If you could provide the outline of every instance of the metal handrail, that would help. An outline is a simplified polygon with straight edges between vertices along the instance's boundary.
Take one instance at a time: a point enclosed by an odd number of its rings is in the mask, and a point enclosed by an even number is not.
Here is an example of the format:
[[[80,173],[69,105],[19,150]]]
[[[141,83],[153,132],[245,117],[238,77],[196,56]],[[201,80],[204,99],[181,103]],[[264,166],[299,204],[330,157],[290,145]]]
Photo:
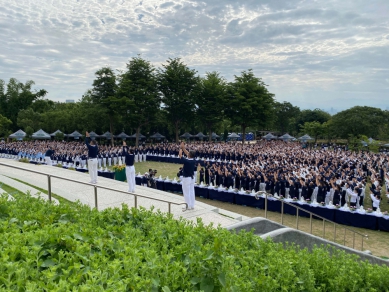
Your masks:
[[[155,198],[124,191],[119,190],[108,187],[83,182],[78,180],[67,178],[61,177],[57,175],[51,175],[43,172],[31,170],[26,168],[21,167],[7,164],[0,162],[0,165],[17,169],[38,174],[47,176],[48,180],[48,193],[49,201],[53,200],[52,199],[51,186],[51,178],[55,178],[64,180],[85,185],[94,186],[95,207],[98,211],[98,195],[97,190],[98,188],[117,192],[127,194],[134,195],[135,208],[137,208],[138,203],[137,202],[138,197],[140,197],[154,200],[156,201],[168,203],[168,213],[171,214],[171,204],[176,205],[185,205],[185,211],[188,207],[187,203],[178,203],[160,199]]]
[[[326,239],[325,238],[325,222],[333,223],[334,229],[334,238],[333,242],[337,243],[336,242],[336,226],[339,226],[345,230],[344,235],[344,240],[343,245],[346,246],[346,230],[353,232],[353,250],[355,247],[355,234],[360,235],[362,239],[361,250],[363,251],[364,238],[368,239],[368,235],[362,234],[345,226],[332,221],[298,206],[295,205],[275,197],[272,197],[281,202],[281,224],[283,224],[284,204],[286,204],[295,208],[296,208],[296,228],[298,231],[299,219],[299,212],[300,210],[310,214],[310,234],[312,234],[312,222],[313,216],[323,220],[323,234],[322,238]],[[267,207],[268,193],[264,192],[265,191],[261,191],[255,194],[255,197],[258,201],[262,196],[259,195],[265,195],[264,200],[265,198],[265,218],[267,218]]]

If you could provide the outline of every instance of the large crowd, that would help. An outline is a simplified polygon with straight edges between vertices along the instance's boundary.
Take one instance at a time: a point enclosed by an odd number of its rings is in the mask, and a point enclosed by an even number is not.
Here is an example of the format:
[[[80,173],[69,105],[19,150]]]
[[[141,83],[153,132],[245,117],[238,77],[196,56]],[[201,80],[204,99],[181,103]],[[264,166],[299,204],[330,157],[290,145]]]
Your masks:
[[[341,147],[329,149],[325,148],[305,149],[298,143],[288,143],[280,141],[261,141],[253,144],[229,143],[217,143],[199,142],[187,144],[187,149],[195,151],[195,156],[198,162],[197,169],[197,180],[203,184],[246,190],[264,191],[281,196],[293,198],[301,197],[306,200],[343,205],[349,202],[351,206],[357,206],[363,205],[367,181],[371,180],[370,194],[373,204],[377,208],[383,194],[389,195],[389,169],[388,154],[382,153],[361,152],[357,153],[348,151]],[[43,160],[49,148],[53,150],[51,157],[52,162],[84,167],[87,160],[87,149],[84,143],[74,142],[39,141],[0,143],[0,157],[27,158],[31,160]],[[161,143],[154,145],[147,145],[133,148],[135,155],[135,162],[146,160],[146,155],[177,157],[181,145],[173,143]],[[121,146],[99,146],[99,152],[98,157],[99,167],[105,167],[124,162]]]

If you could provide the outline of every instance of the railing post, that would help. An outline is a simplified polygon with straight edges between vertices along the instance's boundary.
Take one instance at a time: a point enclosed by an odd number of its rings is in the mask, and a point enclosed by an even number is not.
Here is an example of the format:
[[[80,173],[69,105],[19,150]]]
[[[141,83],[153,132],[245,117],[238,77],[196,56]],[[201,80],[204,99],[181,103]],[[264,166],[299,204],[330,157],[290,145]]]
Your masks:
[[[310,213],[310,234],[312,234],[312,213]]]
[[[298,231],[299,219],[299,208],[297,208],[296,213],[296,228]]]
[[[284,207],[284,202],[285,201],[281,200],[281,225],[283,225],[283,221]]]
[[[49,175],[47,175],[48,181],[48,196],[50,203],[52,200],[51,185],[51,176]]]
[[[97,211],[98,209],[98,199],[97,190],[97,186],[94,186],[94,191],[95,203],[95,207]]]
[[[267,218],[267,205],[268,195],[269,194],[265,193],[265,218]]]
[[[134,199],[135,203],[134,201],[135,205],[136,210],[137,208],[137,195],[134,194]]]

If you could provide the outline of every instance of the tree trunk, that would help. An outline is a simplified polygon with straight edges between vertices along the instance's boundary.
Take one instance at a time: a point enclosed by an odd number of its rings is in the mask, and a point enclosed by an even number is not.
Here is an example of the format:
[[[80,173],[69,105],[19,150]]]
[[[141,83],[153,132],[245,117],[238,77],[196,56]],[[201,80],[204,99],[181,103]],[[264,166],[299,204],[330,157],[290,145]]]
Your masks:
[[[113,119],[111,115],[110,118],[110,125],[111,141],[111,146],[114,146],[114,142],[113,131]]]
[[[136,136],[135,147],[137,148],[139,143],[139,139],[140,127],[137,127],[136,132]]]
[[[241,125],[242,133],[242,144],[246,143],[245,142],[246,125],[245,127],[245,125]]]
[[[207,129],[209,133],[208,136],[209,140],[207,141],[212,142],[212,130],[210,126],[208,126]]]

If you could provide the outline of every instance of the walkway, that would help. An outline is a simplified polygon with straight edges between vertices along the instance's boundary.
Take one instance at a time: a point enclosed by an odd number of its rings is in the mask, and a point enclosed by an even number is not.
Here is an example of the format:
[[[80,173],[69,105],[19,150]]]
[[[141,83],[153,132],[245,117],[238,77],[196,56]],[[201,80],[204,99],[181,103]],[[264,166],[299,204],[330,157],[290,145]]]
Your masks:
[[[201,218],[204,224],[208,224],[213,223],[215,227],[220,224],[223,228],[240,221],[248,219],[247,217],[200,202],[196,202],[196,209],[182,212],[183,205],[171,205],[171,211],[175,218],[184,218],[196,222],[197,218]],[[33,188],[13,179],[17,179],[31,185],[47,190],[48,184],[47,176],[0,165],[0,183],[4,183],[25,193],[29,190],[35,195],[38,191]],[[83,204],[95,207],[94,188],[92,185],[86,185],[67,181],[55,178],[52,178],[51,183],[52,189],[52,193],[73,202],[79,201]],[[163,212],[168,212],[168,203],[152,200],[155,198],[177,203],[184,203],[183,196],[141,186],[136,186],[135,193],[141,195],[149,197],[145,198],[138,197],[137,205],[148,209],[153,206]],[[38,165],[23,163],[13,160],[0,158],[0,163],[4,163],[11,166],[15,166],[44,173],[81,181],[87,183],[90,181],[89,175],[75,171],[43,165]],[[123,203],[131,207],[135,206],[134,196],[128,193],[122,193],[114,191],[110,191],[98,188],[98,209],[101,210],[108,208],[120,207]],[[127,183],[99,177],[97,186],[102,186],[125,192],[128,188]]]

